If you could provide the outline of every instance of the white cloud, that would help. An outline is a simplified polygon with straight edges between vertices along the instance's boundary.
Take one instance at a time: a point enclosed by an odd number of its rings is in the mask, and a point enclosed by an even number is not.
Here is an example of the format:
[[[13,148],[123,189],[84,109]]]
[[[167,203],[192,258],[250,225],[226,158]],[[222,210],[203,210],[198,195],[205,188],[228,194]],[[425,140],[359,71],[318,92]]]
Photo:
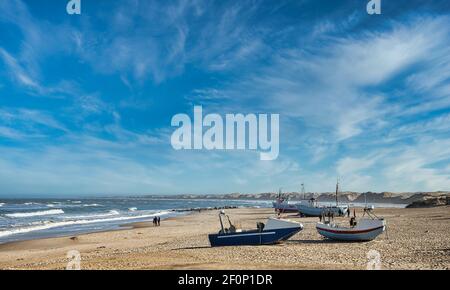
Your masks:
[[[73,97],[71,105],[51,114],[45,111],[7,108],[0,110],[0,136],[17,141],[27,141],[32,137],[47,137],[49,128],[58,131],[58,147],[42,142],[33,142],[33,148],[26,150],[0,147],[0,182],[7,192],[90,192],[119,193],[132,192],[173,193],[181,189],[198,193],[242,191],[269,191],[283,186],[288,190],[297,190],[301,182],[306,182],[313,191],[333,190],[336,175],[343,175],[344,190],[427,190],[448,189],[450,168],[441,164],[449,160],[448,115],[430,116],[428,121],[418,120],[417,115],[449,108],[450,102],[449,17],[415,18],[403,23],[392,22],[380,30],[359,32],[350,37],[339,33],[358,25],[360,20],[355,14],[337,23],[327,19],[319,21],[309,36],[302,35],[279,50],[268,40],[285,33],[286,40],[300,30],[288,26],[283,32],[262,24],[254,18],[260,11],[259,1],[213,6],[211,1],[178,1],[171,3],[133,0],[111,4],[112,15],[96,14],[98,24],[107,24],[107,29],[97,30],[91,20],[84,20],[78,28],[35,19],[21,0],[0,1],[0,22],[16,25],[24,37],[16,53],[0,47],[0,58],[15,82],[33,94],[51,96],[61,95]],[[46,84],[45,72],[41,66],[51,56],[59,53],[80,58],[97,72],[116,75],[133,93],[140,88],[134,82],[152,81],[158,83],[182,73],[187,65],[216,73],[234,70],[220,88],[199,88],[187,97],[187,101],[206,103],[208,111],[234,113],[281,113],[281,158],[271,163],[258,161],[257,152],[174,152],[170,147],[169,130],[132,130],[125,128],[121,112],[98,93],[86,93],[74,82],[61,81],[52,86]],[[405,85],[383,90],[383,86],[398,77]],[[108,115],[98,122],[84,123],[84,117],[96,117]],[[119,105],[132,107],[133,103],[125,100]],[[81,132],[69,131],[75,124]],[[412,67],[415,74],[408,75]]]
[[[225,96],[226,103],[216,103],[217,109],[226,108],[237,110],[242,107],[242,103],[252,104],[252,110],[280,113],[285,123],[290,122],[296,124],[284,132],[284,139],[300,141],[297,137],[334,142],[343,142],[358,136],[368,136],[372,133],[382,130],[389,130],[394,123],[395,118],[403,115],[412,96],[403,103],[391,100],[391,93],[375,92],[374,88],[380,87],[400,74],[404,73],[414,65],[429,63],[430,55],[439,55],[448,50],[446,45],[450,38],[449,21],[447,17],[433,18],[418,18],[404,24],[393,22],[390,29],[380,32],[362,32],[352,37],[330,38],[328,43],[311,43],[302,48],[285,50],[275,54],[270,65],[223,88],[209,89],[211,97],[202,95],[201,101],[213,102],[216,96]],[[421,105],[426,110],[427,102],[421,98]]]
[[[337,167],[337,171],[339,175],[343,176],[351,174],[372,167],[375,162],[377,158],[372,157],[360,158],[344,157],[338,161]]]
[[[450,172],[446,171],[445,168],[432,166],[436,163],[450,160],[450,139],[443,139],[433,140],[426,138],[420,142],[417,146],[405,146],[389,159],[386,159],[385,166],[383,172],[387,181],[384,187],[396,188],[400,187],[410,191],[429,190],[450,190]]]
[[[18,63],[17,59],[15,58],[5,50],[4,49],[0,47],[0,56],[11,72],[13,79],[15,79],[20,84],[33,90],[35,90],[41,93],[43,89],[37,82],[32,79],[32,77],[27,74],[25,69],[21,66]]]
[[[450,132],[450,114],[445,114],[426,120],[417,121],[394,128],[389,134],[389,138],[397,139],[408,137],[418,137],[437,134],[440,133],[446,133]]]
[[[20,51],[14,58],[14,63],[9,63],[10,68],[15,72],[18,72],[17,77],[22,83],[35,89],[41,89],[38,87],[39,81],[43,76],[40,67],[41,63],[54,54],[64,52],[71,53],[74,46],[74,42],[71,32],[76,30],[65,24],[54,25],[49,22],[37,19],[30,13],[26,4],[20,0],[0,1],[0,22],[15,25],[19,30],[23,37],[20,46]],[[2,54],[5,54],[4,47]]]
[[[24,135],[20,132],[12,128],[7,127],[3,126],[0,126],[0,136],[1,136],[8,139],[18,140],[22,140],[24,137]]]
[[[374,148],[365,153],[365,157],[343,157],[337,163],[337,170],[341,176],[345,177],[346,186],[349,190],[360,191],[374,190],[381,191],[425,191],[450,190],[450,173],[445,166],[450,160],[450,139],[444,138],[439,139],[427,137],[421,137],[416,143],[405,145],[397,145],[392,147],[382,148]],[[440,163],[444,163],[444,165],[436,165]]]
[[[421,116],[409,125],[404,117],[407,111],[410,115],[446,108],[449,99],[445,89],[449,87],[448,54],[448,43],[450,39],[449,17],[415,18],[403,24],[392,22],[390,29],[380,32],[363,32],[354,37],[334,38],[327,45],[313,43],[301,49],[285,50],[275,55],[270,65],[225,87],[199,90],[200,101],[208,103],[209,110],[242,111],[242,103],[250,104],[253,111],[280,113],[282,118],[282,144],[284,158],[289,155],[303,157],[300,163],[319,163],[328,157],[336,161],[335,172],[332,167],[324,168],[326,174],[302,173],[305,179],[323,182],[335,179],[336,174],[344,177],[347,190],[390,190],[394,191],[411,190],[436,190],[449,187],[449,178],[441,167],[434,165],[449,158],[444,144],[448,142],[445,136],[448,131],[448,116],[440,115],[428,121]],[[387,92],[374,90],[403,74],[407,75],[413,66],[415,75],[406,81],[405,95],[398,98],[397,87]],[[434,154],[441,152],[441,156],[421,157],[419,152],[429,152],[420,137],[435,136],[439,131],[444,139],[439,139],[442,145],[434,148]],[[408,146],[403,145],[403,139],[413,137]],[[297,153],[306,149],[312,155]],[[295,177],[291,175],[293,182],[287,184],[295,184]]]
[[[99,33],[90,22],[73,34],[79,56],[100,72],[106,74],[116,73],[143,82],[150,79],[157,83],[161,82],[170,77],[176,76],[182,73],[186,65],[191,64],[207,69],[220,71],[234,68],[258,57],[260,53],[266,49],[263,38],[267,31],[252,26],[248,23],[255,14],[259,8],[258,3],[235,3],[231,5],[214,5],[209,1],[177,1],[173,3],[163,3],[156,1],[140,1],[132,0],[114,4],[111,8],[113,18],[103,19],[108,22],[108,30],[102,32],[102,38],[97,37]],[[130,79],[126,78],[128,84]]]
[[[16,128],[22,127],[25,130],[22,136],[26,136],[27,133],[34,132],[38,129],[35,128],[36,125],[41,125],[50,128],[56,129],[64,132],[68,132],[67,128],[60,122],[56,120],[53,116],[46,112],[36,110],[24,109],[25,108],[19,109],[3,108],[5,109],[0,109],[0,122],[7,124]],[[17,128],[15,131],[18,132]]]
[[[29,151],[0,148],[1,155],[5,156],[0,160],[0,181],[2,185],[2,192],[6,192],[11,195],[27,193],[44,194],[59,194],[63,196],[69,194],[95,193],[100,194],[122,194],[140,192],[153,192],[158,189],[170,187],[170,183],[161,175],[156,176],[151,166],[140,163],[128,158],[103,151],[89,151],[76,146],[70,147],[50,147],[43,150],[35,151],[30,156]]]

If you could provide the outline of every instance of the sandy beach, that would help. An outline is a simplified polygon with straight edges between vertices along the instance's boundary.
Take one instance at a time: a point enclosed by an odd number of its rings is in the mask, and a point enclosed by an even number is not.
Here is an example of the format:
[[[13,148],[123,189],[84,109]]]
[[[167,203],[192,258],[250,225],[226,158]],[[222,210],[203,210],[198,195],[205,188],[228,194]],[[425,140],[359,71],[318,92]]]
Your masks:
[[[120,230],[67,237],[18,242],[0,245],[0,269],[65,269],[68,261],[67,252],[73,250],[81,252],[81,269],[365,269],[367,264],[367,253],[371,250],[377,250],[381,255],[382,269],[450,269],[450,206],[433,208],[419,209],[378,209],[375,213],[387,219],[388,231],[372,242],[360,243],[340,243],[323,240],[315,229],[316,218],[301,218],[291,215],[287,215],[289,219],[300,221],[304,224],[304,230],[283,244],[268,246],[257,246],[210,248],[206,234],[217,232],[219,227],[217,211],[205,211],[162,221],[161,227],[153,227],[152,222],[133,224]],[[227,211],[233,221],[241,224],[243,228],[254,228],[257,221],[265,221],[267,216],[273,214],[272,209],[235,209]]]

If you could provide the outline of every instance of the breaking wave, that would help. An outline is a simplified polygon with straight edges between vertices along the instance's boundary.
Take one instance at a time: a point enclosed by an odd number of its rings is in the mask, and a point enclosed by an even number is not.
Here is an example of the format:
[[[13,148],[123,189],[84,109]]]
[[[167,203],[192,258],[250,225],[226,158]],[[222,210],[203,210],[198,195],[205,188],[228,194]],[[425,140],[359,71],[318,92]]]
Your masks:
[[[64,214],[64,211],[60,209],[56,209],[52,210],[40,211],[33,212],[19,213],[5,214],[6,217],[14,218],[18,218],[31,217],[38,216],[55,215]]]
[[[97,219],[87,220],[87,219],[67,221],[55,222],[47,222],[44,224],[26,227],[10,229],[2,231],[0,231],[0,237],[4,237],[13,235],[26,233],[43,230],[60,227],[75,225],[80,225],[100,223],[109,222],[132,220],[146,218],[151,218],[151,217],[164,215],[171,213],[168,211],[164,211],[156,213],[151,214],[136,216],[130,216],[114,217],[102,219]]]

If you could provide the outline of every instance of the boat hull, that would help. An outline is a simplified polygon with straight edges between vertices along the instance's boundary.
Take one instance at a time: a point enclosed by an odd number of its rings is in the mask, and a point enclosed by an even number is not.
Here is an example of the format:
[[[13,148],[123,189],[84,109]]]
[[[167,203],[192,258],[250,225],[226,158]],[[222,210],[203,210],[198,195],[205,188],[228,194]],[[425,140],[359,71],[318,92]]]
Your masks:
[[[273,202],[273,208],[277,211],[285,213],[296,213],[298,212],[297,208],[295,204],[281,203],[277,202]]]
[[[297,210],[301,215],[309,217],[320,217],[325,212],[330,212],[330,211],[335,214],[333,215],[340,216],[344,216],[348,209],[347,207],[315,207],[307,205],[299,204],[296,206]]]
[[[260,232],[256,230],[252,231],[247,231],[239,233],[223,234],[209,234],[209,240],[212,247],[225,246],[255,245],[266,245],[275,244],[286,240],[290,238],[294,235],[301,231],[303,229],[302,225],[297,227],[278,229],[269,230]]]
[[[377,237],[385,231],[385,225],[384,221],[379,221],[381,222],[370,227],[357,228],[337,228],[322,224],[321,223],[317,224],[316,228],[319,234],[326,238],[335,240],[344,241],[371,241]]]

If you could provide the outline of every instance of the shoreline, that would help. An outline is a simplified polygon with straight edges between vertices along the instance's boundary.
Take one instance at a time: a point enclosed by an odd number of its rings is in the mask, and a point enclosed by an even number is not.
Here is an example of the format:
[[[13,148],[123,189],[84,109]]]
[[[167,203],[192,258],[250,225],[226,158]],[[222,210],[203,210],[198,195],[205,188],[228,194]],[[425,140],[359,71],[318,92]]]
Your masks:
[[[32,230],[25,232],[25,234],[22,238],[12,239],[1,241],[0,237],[0,245],[8,243],[43,239],[63,237],[69,237],[75,235],[81,235],[108,231],[121,230],[129,224],[138,223],[146,221],[150,218],[137,216],[134,218],[128,218],[128,220],[119,221],[115,224],[103,224],[101,220],[96,223],[91,223],[94,224],[103,225],[104,229],[82,229],[70,232],[70,227],[63,225],[47,228]],[[238,206],[223,206],[219,207],[202,207],[179,209],[173,209],[161,210],[154,213],[154,215],[159,216],[164,220],[192,213],[213,210],[223,210],[236,209]],[[62,231],[51,233],[45,231],[49,229],[57,230],[59,229]],[[18,233],[19,236],[24,233]],[[109,220],[105,220],[105,222],[109,222]]]
[[[362,243],[338,243],[321,239],[315,228],[316,218],[300,218],[287,214],[288,218],[302,222],[305,229],[283,244],[267,246],[251,246],[211,248],[206,234],[218,232],[219,227],[217,215],[219,210],[196,212],[162,220],[161,227],[153,227],[151,221],[125,224],[125,227],[114,230],[62,237],[13,242],[0,245],[0,269],[65,269],[67,262],[67,252],[73,250],[81,252],[81,269],[366,269],[368,250],[376,250],[381,253],[383,269],[450,269],[450,207],[418,209],[377,209],[377,214],[385,217],[388,223],[388,235],[384,234],[372,242]],[[233,221],[242,225],[244,229],[254,228],[257,221],[264,221],[269,215],[273,215],[273,209],[240,208],[227,210]],[[358,217],[362,212],[357,209]]]
[[[3,241],[0,240],[0,245],[9,243],[53,238],[68,237],[79,235],[109,231],[122,230],[128,226],[126,225],[145,222],[148,218],[144,218],[136,217],[136,221],[119,221],[115,224],[106,224],[103,229],[82,229],[75,231],[71,231],[69,226],[51,227],[50,229],[55,230],[55,233],[45,232],[50,228],[39,229],[34,231],[26,232],[24,236],[17,238],[8,239]],[[188,214],[207,211],[239,209],[237,208],[246,209],[262,209],[273,210],[273,208],[256,206],[240,206],[228,205],[226,206],[202,207],[183,208],[162,210],[155,213],[156,215],[166,212],[160,217],[164,220]],[[388,208],[392,209],[399,208],[406,208],[406,204],[389,204],[371,203],[377,208]],[[347,204],[353,208],[363,208],[365,204]],[[101,227],[102,222],[96,223]]]

